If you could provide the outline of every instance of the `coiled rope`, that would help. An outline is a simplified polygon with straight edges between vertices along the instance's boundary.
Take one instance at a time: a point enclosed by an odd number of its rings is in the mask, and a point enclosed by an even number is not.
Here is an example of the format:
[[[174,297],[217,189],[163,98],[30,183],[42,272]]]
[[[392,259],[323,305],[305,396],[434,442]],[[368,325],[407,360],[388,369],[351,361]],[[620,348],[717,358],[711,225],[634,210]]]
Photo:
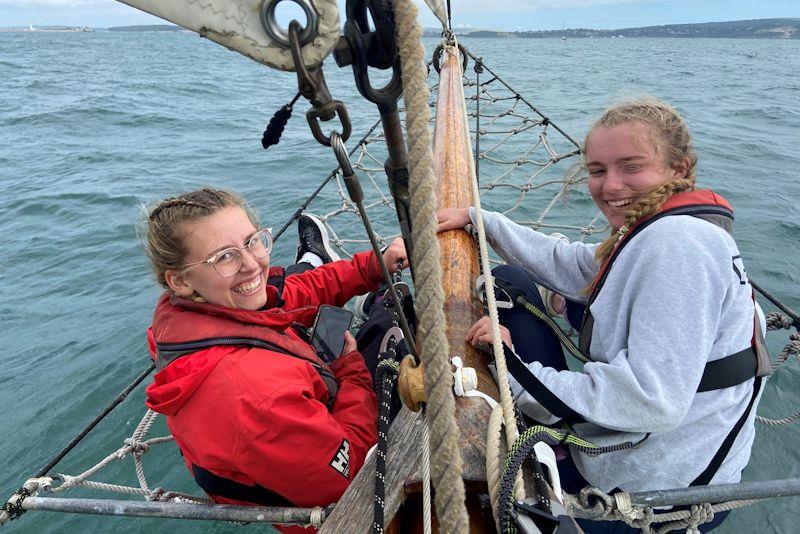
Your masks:
[[[440,249],[436,235],[436,181],[433,170],[433,157],[429,124],[430,110],[424,47],[421,41],[422,31],[417,19],[418,9],[411,0],[392,0],[403,83],[409,158],[412,231],[415,246],[412,260],[415,265],[418,321],[418,337],[425,366],[425,384],[431,427],[432,461],[431,470],[433,484],[436,492],[435,503],[442,532],[467,532],[469,527],[462,476],[462,464],[458,430],[455,419],[455,406],[449,357],[449,349],[444,329],[445,321],[443,309],[444,299],[440,261]]]

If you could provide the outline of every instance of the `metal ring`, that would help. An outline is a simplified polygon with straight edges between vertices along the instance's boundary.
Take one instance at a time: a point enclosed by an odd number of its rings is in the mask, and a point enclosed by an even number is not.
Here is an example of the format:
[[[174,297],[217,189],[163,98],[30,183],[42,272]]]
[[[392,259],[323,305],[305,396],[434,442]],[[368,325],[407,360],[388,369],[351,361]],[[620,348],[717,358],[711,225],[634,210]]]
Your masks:
[[[341,136],[335,129],[330,136],[330,144],[339,163],[343,176],[347,177],[352,176],[354,172],[350,161],[348,152]]]
[[[280,26],[276,20],[275,15],[277,6],[282,0],[264,0],[260,13],[260,19],[262,26],[270,38],[276,43],[286,49],[290,47],[288,31]],[[318,36],[319,20],[319,15],[310,0],[287,0],[295,3],[301,7],[306,17],[306,25],[299,34],[300,45],[303,46],[313,41]]]

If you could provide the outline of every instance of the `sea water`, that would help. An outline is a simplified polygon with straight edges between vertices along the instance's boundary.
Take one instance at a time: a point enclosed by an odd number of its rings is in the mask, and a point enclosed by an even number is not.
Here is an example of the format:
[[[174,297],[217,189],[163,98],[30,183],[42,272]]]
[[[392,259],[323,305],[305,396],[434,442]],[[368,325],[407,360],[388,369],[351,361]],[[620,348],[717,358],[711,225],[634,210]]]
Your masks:
[[[0,33],[0,308],[4,349],[0,355],[0,502],[4,501],[149,364],[145,334],[159,290],[148,270],[137,226],[144,204],[208,184],[241,191],[269,225],[280,226],[335,165],[332,153],[313,142],[299,106],[280,144],[265,153],[259,142],[266,121],[297,92],[295,74],[275,72],[190,33]],[[606,104],[623,97],[648,93],[677,105],[691,126],[699,156],[699,181],[727,197],[736,208],[735,234],[750,276],[796,310],[800,309],[800,186],[796,177],[800,166],[800,41],[701,39],[591,39],[555,40],[467,39],[463,43],[542,111],[578,140]],[[221,523],[29,513],[3,530],[10,532],[173,532],[237,532],[241,527]],[[144,391],[140,387],[57,466],[56,471],[76,475],[119,447],[143,414]],[[746,481],[800,476],[799,426],[777,429],[760,427]],[[792,532],[800,521],[798,497],[771,501],[734,512],[719,532]],[[143,458],[150,486],[197,492],[174,445],[156,447]],[[800,367],[795,361],[768,382],[759,412],[781,417],[800,409]],[[338,69],[329,59],[325,71],[334,96],[348,103],[356,137],[377,118],[376,109],[357,95],[350,70]],[[137,485],[130,458],[97,476],[97,480]],[[273,262],[290,263],[294,246],[289,234],[276,245]],[[770,343],[774,355],[784,346],[785,334]],[[165,435],[167,427],[160,421],[150,435]],[[71,494],[98,498],[98,493],[83,489]]]

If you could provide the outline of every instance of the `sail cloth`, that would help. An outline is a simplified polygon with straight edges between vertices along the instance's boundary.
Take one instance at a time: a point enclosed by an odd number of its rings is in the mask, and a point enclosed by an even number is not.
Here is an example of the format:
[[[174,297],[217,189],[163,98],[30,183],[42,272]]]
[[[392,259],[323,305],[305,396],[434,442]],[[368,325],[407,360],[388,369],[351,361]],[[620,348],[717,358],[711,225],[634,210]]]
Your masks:
[[[447,28],[447,11],[446,7],[445,0],[424,0],[429,8],[437,18],[441,21],[443,30]]]
[[[202,36],[270,67],[293,72],[294,64],[290,50],[272,41],[262,26],[260,12],[265,0],[117,0],[131,6],[196,32]],[[339,34],[339,15],[336,0],[313,0],[313,5],[319,15],[319,29],[317,37],[302,48],[303,61],[308,68],[319,66],[336,45]]]

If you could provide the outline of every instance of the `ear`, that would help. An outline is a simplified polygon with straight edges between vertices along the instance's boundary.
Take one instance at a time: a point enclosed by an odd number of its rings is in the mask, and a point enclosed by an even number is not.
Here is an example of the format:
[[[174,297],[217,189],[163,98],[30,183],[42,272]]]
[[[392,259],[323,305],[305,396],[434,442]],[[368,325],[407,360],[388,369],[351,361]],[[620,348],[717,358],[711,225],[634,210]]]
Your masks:
[[[689,170],[690,161],[688,157],[684,157],[672,165],[672,179],[683,179],[687,177]]]
[[[185,298],[193,296],[194,290],[188,283],[181,271],[173,270],[165,270],[165,280],[170,289],[178,295]]]

